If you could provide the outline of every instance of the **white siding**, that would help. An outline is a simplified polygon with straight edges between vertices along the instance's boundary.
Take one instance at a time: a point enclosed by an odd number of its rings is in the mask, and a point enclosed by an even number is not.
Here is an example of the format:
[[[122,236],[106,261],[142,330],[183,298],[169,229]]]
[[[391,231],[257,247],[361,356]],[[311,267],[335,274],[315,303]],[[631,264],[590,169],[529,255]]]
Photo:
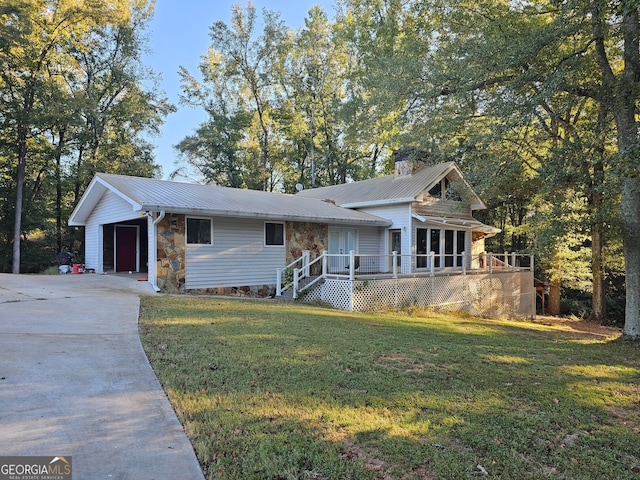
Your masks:
[[[186,289],[191,289],[276,284],[276,269],[285,267],[285,246],[264,246],[264,221],[259,220],[213,217],[213,245],[186,245]]]
[[[92,268],[101,273],[103,271],[102,256],[102,226],[94,222],[90,223],[88,222],[85,227],[85,268]]]
[[[369,207],[358,209],[361,211],[387,219],[393,222],[391,226],[386,228],[380,228],[378,237],[379,245],[379,251],[374,253],[385,254],[390,254],[389,245],[390,240],[388,230],[401,230],[401,247],[402,253],[407,254],[411,253],[413,241],[411,230],[412,230],[412,216],[411,203],[401,204],[388,206],[374,207]]]
[[[382,236],[380,232],[385,230],[379,227],[378,227],[358,227],[359,235],[359,239],[358,252],[361,254],[376,255],[380,253],[381,246],[380,244]]]
[[[94,269],[98,272],[103,272],[103,225],[138,218],[140,215],[132,210],[132,205],[111,191],[107,191],[96,205],[91,214],[87,219],[85,227],[85,267]]]

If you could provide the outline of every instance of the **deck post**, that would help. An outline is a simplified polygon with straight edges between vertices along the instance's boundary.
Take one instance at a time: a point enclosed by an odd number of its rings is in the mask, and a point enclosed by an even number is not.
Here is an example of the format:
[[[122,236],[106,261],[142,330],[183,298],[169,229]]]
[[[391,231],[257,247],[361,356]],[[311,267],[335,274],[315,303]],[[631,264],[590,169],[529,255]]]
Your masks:
[[[305,277],[309,277],[310,275],[310,269],[309,265],[310,261],[310,251],[308,250],[303,250],[302,254],[302,258],[303,276]]]
[[[466,275],[466,252],[463,251],[461,254],[462,264],[462,274],[465,275]]]
[[[489,274],[493,272],[493,255],[490,251],[489,253],[487,253],[489,270]]]
[[[434,276],[434,267],[435,253],[434,251],[430,251],[429,254],[429,259],[430,267],[429,265],[430,272],[430,276]]]
[[[532,253],[530,256],[530,269],[533,273],[534,271],[534,256]]]
[[[278,267],[277,271],[276,288],[276,296],[281,296],[282,294],[282,269]]]
[[[396,279],[397,277],[397,251],[393,251],[392,254],[392,268],[393,278]]]
[[[293,273],[293,299],[296,299],[298,295],[299,275],[300,269],[296,268],[294,268]]]
[[[349,280],[352,281],[354,280],[354,276],[355,256],[355,252],[356,251],[352,250],[349,253],[349,259],[350,257],[349,264]]]
[[[507,252],[504,252],[504,267],[505,271],[508,269],[509,265],[509,256]]]
[[[323,249],[322,254],[322,274],[323,278],[327,276],[328,270],[328,262],[327,251]]]
[[[516,253],[514,252],[513,251],[511,255],[512,257],[512,268],[514,272],[516,269]]]

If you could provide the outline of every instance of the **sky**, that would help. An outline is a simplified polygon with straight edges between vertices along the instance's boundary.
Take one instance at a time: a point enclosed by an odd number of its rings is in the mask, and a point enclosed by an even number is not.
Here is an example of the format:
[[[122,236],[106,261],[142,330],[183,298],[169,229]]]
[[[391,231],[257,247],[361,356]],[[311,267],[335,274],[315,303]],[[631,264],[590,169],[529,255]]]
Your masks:
[[[166,179],[178,167],[175,163],[178,157],[173,147],[198,127],[206,118],[204,112],[179,104],[180,83],[178,72],[180,66],[184,66],[191,73],[197,75],[200,58],[205,54],[210,45],[209,28],[215,21],[223,21],[229,24],[232,5],[240,4],[246,8],[247,0],[156,0],[154,15],[148,29],[150,51],[144,58],[145,65],[161,75],[160,87],[179,111],[168,116],[163,127],[161,135],[150,139],[155,146],[156,162],[162,166],[162,177]],[[330,18],[335,18],[334,0],[253,0],[253,4],[260,13],[263,8],[281,13],[281,17],[289,28],[296,29],[304,25],[304,20],[312,6],[319,5],[325,10]]]

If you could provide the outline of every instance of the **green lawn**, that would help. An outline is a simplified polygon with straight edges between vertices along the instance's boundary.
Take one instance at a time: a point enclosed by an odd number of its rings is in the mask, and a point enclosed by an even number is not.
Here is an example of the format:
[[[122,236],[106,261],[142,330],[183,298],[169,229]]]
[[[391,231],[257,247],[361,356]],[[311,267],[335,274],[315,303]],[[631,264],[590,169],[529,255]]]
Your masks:
[[[361,314],[307,306],[201,297],[143,297],[140,324],[143,344],[152,364],[190,438],[207,478],[250,479],[461,479],[483,477],[512,480],[549,478],[588,479],[640,479],[640,347],[605,336],[572,330],[569,326],[550,326],[522,321],[488,320],[426,312]]]

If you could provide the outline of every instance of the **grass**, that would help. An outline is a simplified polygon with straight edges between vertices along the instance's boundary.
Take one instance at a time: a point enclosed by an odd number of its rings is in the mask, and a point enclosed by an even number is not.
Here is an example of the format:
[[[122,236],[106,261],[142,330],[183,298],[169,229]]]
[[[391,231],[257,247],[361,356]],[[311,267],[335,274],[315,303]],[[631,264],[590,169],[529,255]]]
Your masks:
[[[487,475],[497,479],[632,479],[640,476],[640,348],[635,344],[559,326],[520,321],[488,320],[416,311],[402,314],[357,314],[316,307],[198,297],[143,297],[140,326],[144,348],[192,443],[207,479],[464,479]]]

